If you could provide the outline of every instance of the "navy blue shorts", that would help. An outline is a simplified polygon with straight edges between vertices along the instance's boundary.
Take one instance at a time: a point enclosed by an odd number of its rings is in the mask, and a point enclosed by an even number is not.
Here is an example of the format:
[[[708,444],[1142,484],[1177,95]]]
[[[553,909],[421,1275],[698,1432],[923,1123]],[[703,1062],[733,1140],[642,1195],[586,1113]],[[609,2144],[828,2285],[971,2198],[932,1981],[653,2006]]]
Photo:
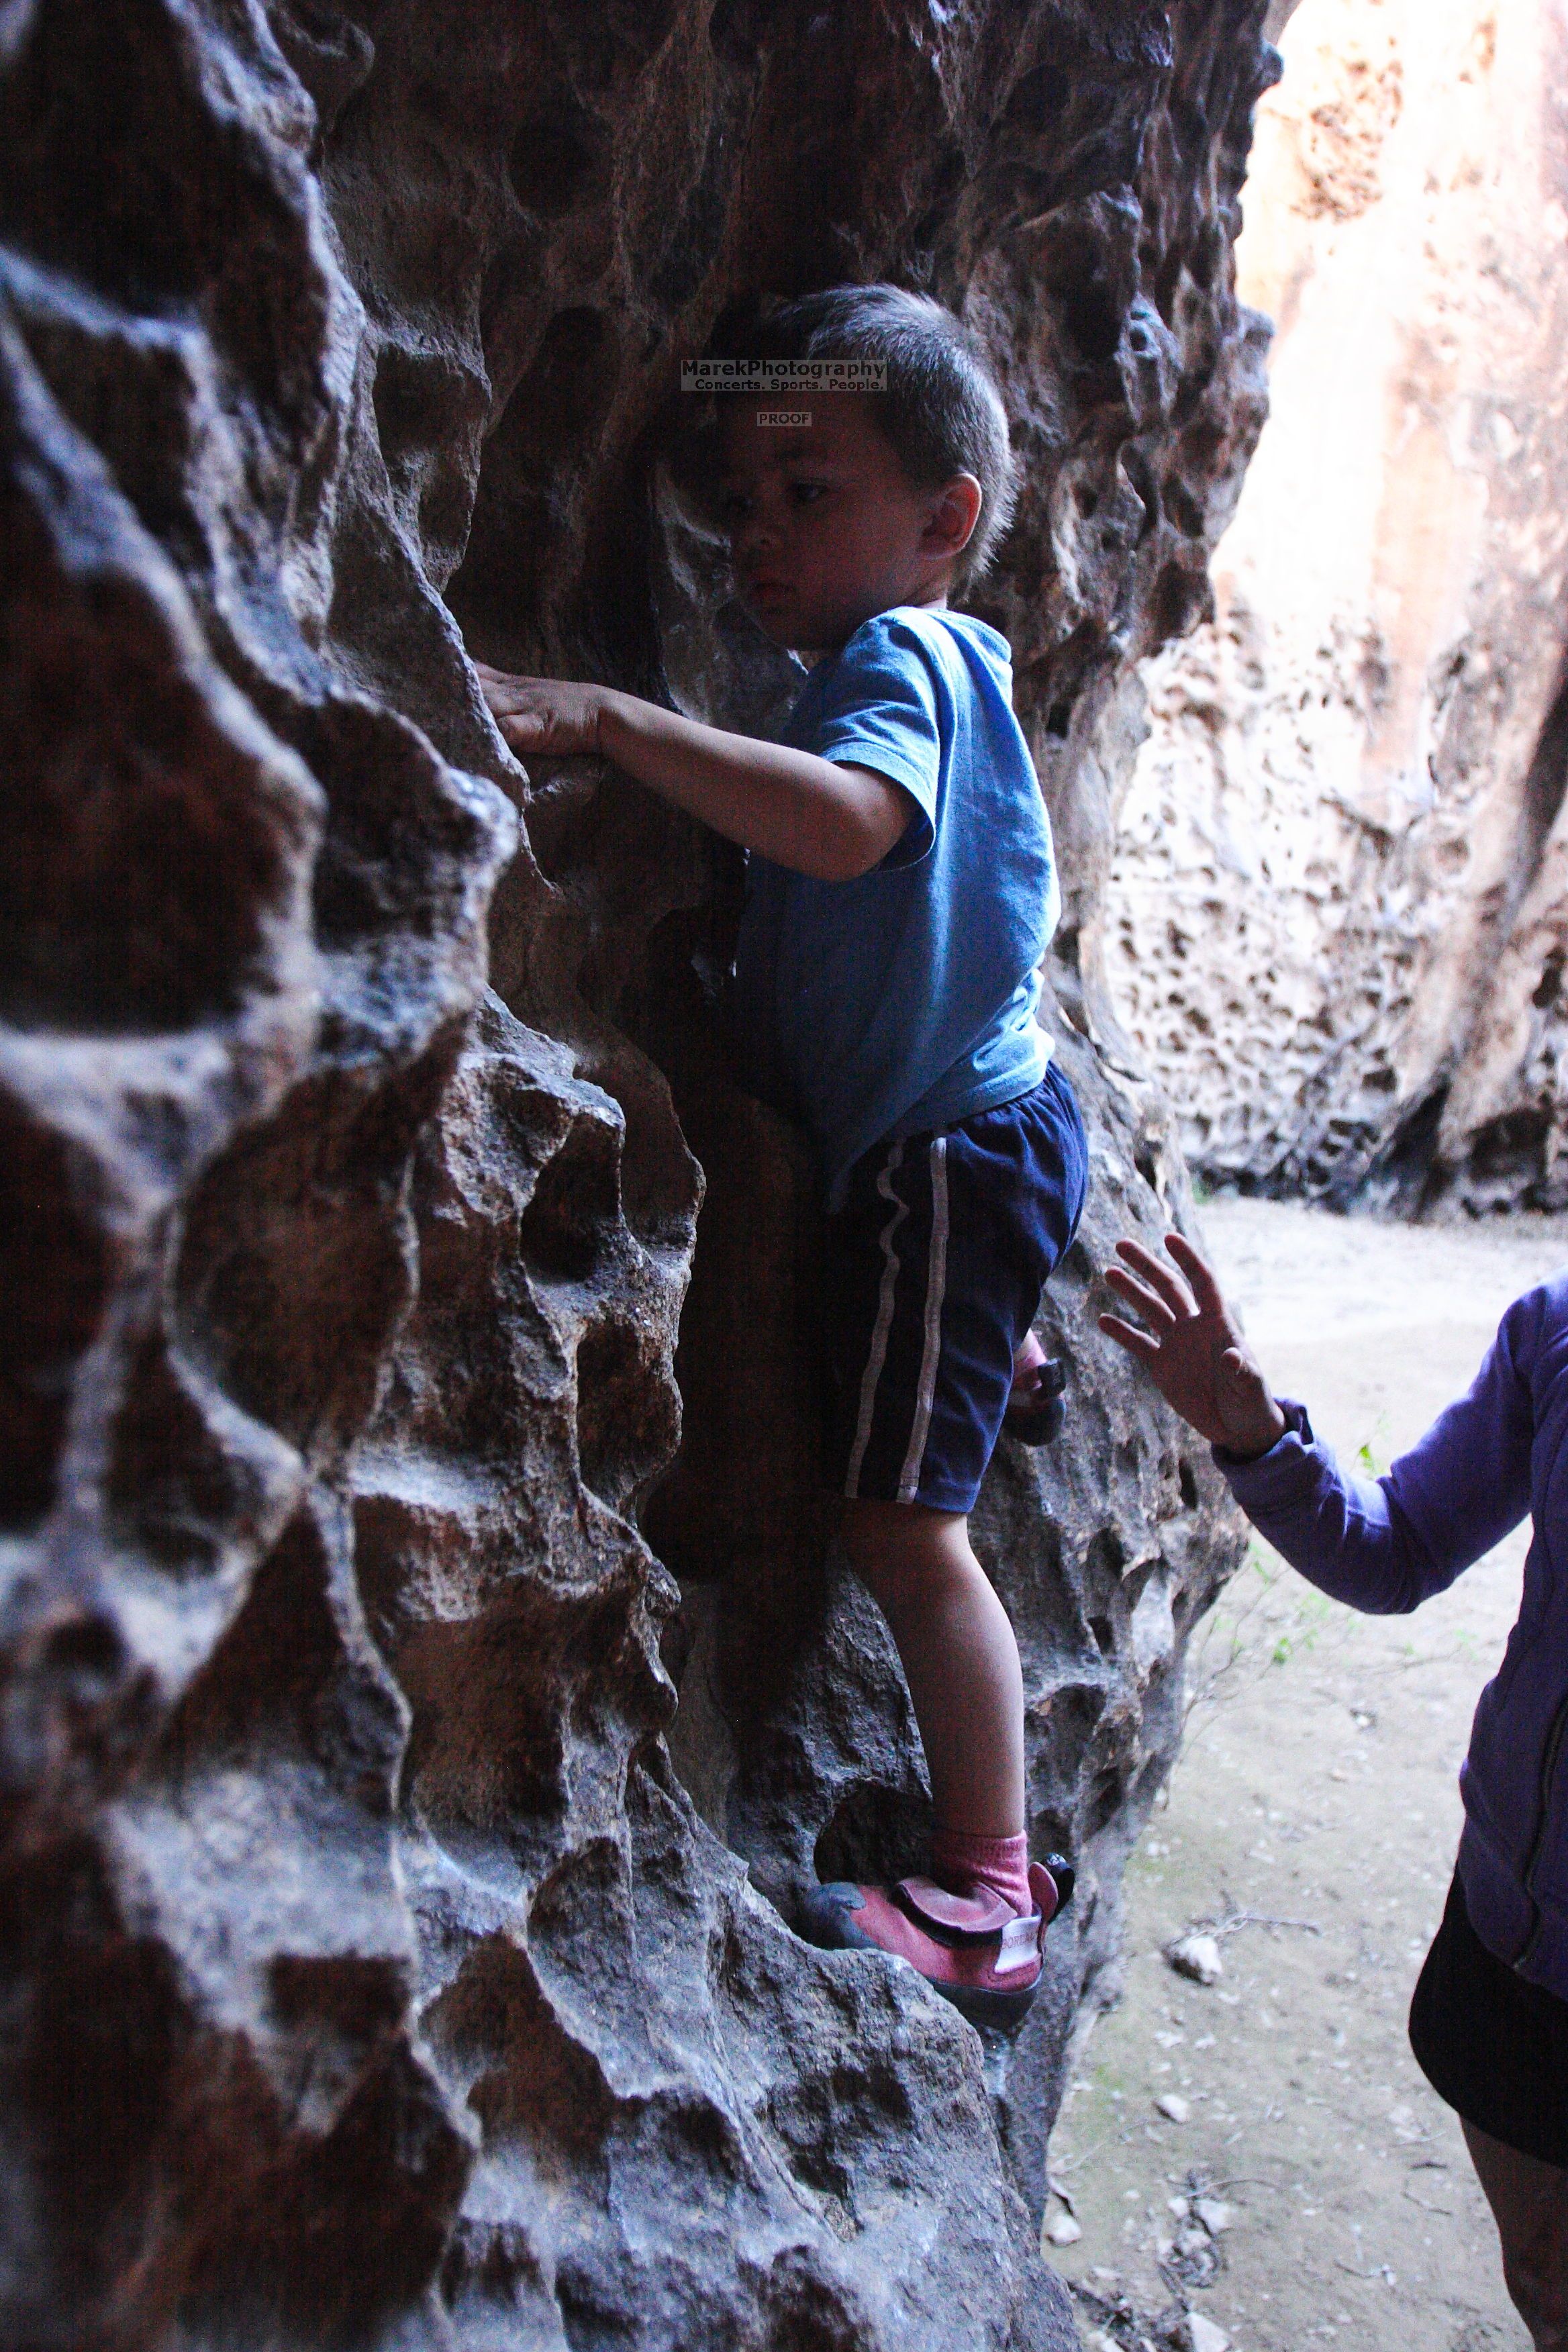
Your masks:
[[[902,1501],[965,1515],[972,1507],[1007,1409],[1015,1354],[1034,1322],[1045,1284],[1073,1239],[1087,1192],[1087,1139],[1072,1088],[1053,1062],[1040,1084],[1023,1097],[938,1131],[880,1143],[854,1165],[845,1207],[827,1221],[824,1305],[826,1350],[833,1383],[829,1475],[846,1496]]]

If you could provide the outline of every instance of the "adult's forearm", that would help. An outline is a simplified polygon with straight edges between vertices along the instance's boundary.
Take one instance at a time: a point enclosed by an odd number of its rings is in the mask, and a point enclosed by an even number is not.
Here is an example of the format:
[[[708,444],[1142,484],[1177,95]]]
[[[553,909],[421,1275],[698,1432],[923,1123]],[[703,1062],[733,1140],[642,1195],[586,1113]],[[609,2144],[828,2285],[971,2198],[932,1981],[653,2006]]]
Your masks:
[[[1313,1431],[1303,1406],[1280,1398],[1289,1427],[1275,1447],[1255,1463],[1237,1464],[1216,1452],[1215,1459],[1249,1518],[1292,1565],[1325,1591],[1365,1612],[1407,1611],[1448,1585],[1530,1512],[1535,1424],[1534,1370],[1559,1324],[1562,1302],[1543,1285],[1510,1305],[1474,1381],[1375,1482],[1347,1476]]]
[[[787,868],[825,879],[847,879],[869,869],[898,838],[913,805],[891,782],[784,746],[717,730],[629,695],[607,696],[600,725],[600,742],[606,755],[642,783],[725,836]]]
[[[1380,1483],[1348,1476],[1328,1447],[1313,1436],[1302,1408],[1281,1399],[1288,1427],[1279,1444],[1259,1460],[1242,1463],[1216,1452],[1216,1462],[1252,1524],[1296,1570],[1330,1596],[1366,1613],[1406,1613],[1449,1581],[1454,1570],[1431,1559],[1411,1523]]]

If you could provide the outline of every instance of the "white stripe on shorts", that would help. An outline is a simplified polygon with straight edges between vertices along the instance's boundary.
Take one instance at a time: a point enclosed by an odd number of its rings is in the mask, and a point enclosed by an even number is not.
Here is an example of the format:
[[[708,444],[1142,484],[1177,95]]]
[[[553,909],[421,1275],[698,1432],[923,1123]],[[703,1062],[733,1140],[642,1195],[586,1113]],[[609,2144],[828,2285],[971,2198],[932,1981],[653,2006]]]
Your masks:
[[[938,1135],[931,1144],[931,1173],[932,1216],[925,1305],[922,1357],[910,1444],[903,1465],[897,1498],[903,1503],[916,1498],[931,1414],[941,1348],[941,1320],[945,1285],[945,1267],[949,1224],[949,1208],[945,1135]]]
[[[857,1497],[859,1476],[871,1432],[877,1390],[883,1367],[894,1307],[895,1286],[900,1264],[893,1243],[897,1228],[908,1213],[907,1204],[895,1197],[890,1180],[903,1160],[902,1140],[895,1141],[877,1181],[877,1192],[894,1207],[881,1234],[880,1244],[884,1259],[878,1309],[861,1388],[856,1434],[847,1469],[845,1491],[847,1497]]]

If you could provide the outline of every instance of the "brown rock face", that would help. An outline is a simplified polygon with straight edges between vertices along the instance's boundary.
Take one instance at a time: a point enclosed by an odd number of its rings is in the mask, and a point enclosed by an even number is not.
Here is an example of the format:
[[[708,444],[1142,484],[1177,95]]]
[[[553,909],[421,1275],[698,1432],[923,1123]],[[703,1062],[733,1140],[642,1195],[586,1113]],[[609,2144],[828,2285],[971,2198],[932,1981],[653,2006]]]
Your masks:
[[[1568,405],[1563,378],[1568,195],[1564,28],[1559,10],[1478,0],[1310,0],[1284,33],[1285,79],[1262,110],[1239,260],[1244,292],[1277,316],[1271,425],[1216,566],[1217,619],[1149,667],[1150,735],[1126,803],[1109,923],[1111,981],[1125,1024],[1181,1107],[1183,1140],[1205,1174],[1242,1185],[1415,1209],[1568,1203],[1563,973],[1568,960],[1568,702],[1564,702],[1563,598],[1568,570]]]
[[[528,0],[13,0],[0,8],[0,679],[7,736],[0,1161],[5,2072],[0,2333],[27,2347],[323,2345],[1018,2352],[1072,2340],[1029,2219],[1076,2002],[1113,1958],[1120,1866],[1175,1744],[1184,1639],[1237,1555],[1213,1475],[1093,1334],[1087,1292],[1115,1232],[1183,1212],[1184,1175],[1159,1099],[1117,1059],[1096,958],[1127,667],[1191,619],[1261,417],[1259,326],[1235,305],[1230,253],[1252,104],[1268,72],[1260,2],[546,7]],[[1094,1201],[1046,1320],[1070,1369],[1069,1435],[1044,1459],[1003,1447],[975,1521],[1026,1654],[1037,1843],[1068,1847],[1083,1873],[1026,2035],[997,2053],[896,1966],[813,1953],[788,1928],[794,1887],[816,1866],[880,1868],[920,1847],[924,1785],[901,1683],[880,1623],[834,1566],[816,1476],[808,1330],[815,1198],[799,1143],[721,1072],[700,973],[726,954],[732,864],[626,779],[584,762],[525,778],[493,733],[463,653],[620,684],[758,724],[789,681],[727,602],[721,567],[655,462],[679,407],[679,370],[736,296],[880,274],[933,287],[984,334],[1002,371],[1029,483],[984,613],[1005,629],[1068,877],[1053,1022],[1093,1131]]]

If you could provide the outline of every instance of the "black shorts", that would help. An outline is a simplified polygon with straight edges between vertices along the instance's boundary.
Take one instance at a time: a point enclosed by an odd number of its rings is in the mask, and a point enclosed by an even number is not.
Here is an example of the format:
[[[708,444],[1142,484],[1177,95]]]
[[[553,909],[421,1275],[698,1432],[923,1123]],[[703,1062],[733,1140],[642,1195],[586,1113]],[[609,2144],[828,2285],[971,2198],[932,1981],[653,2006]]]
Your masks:
[[[1087,1187],[1087,1139],[1071,1087],[1053,1064],[1030,1094],[942,1130],[880,1143],[854,1165],[843,1210],[827,1221],[824,1302],[826,1351],[833,1381],[829,1475],[847,1496],[918,1503],[942,1511],[967,1513],[973,1505],[1006,1411],[1015,1354],[1033,1322],[1046,1281],[1073,1240]]]
[[[1471,1925],[1457,1874],[1449,1890],[1443,1919],[1417,1980],[1409,2018],[1410,2043],[1423,2072],[1440,2096],[1468,2122],[1510,2147],[1552,2166],[1568,2168],[1568,2001],[1522,1979],[1483,1945]]]

